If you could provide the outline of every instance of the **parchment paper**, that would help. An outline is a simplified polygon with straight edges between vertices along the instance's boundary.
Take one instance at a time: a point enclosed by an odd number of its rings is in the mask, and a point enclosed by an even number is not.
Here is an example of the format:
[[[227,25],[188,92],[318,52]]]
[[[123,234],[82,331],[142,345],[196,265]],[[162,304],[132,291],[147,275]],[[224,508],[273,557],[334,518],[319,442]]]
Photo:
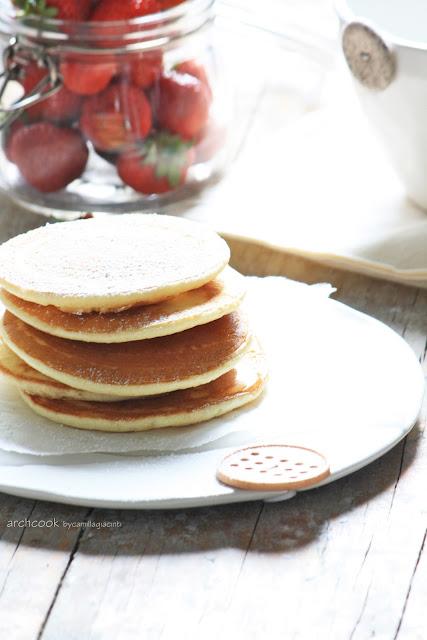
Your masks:
[[[329,284],[311,287],[281,278],[248,278],[248,293],[245,305],[255,332],[263,346],[269,362],[270,377],[264,395],[253,405],[201,425],[175,429],[162,429],[136,434],[106,434],[63,427],[33,414],[5,382],[0,385],[0,450],[41,456],[85,454],[100,452],[118,454],[145,454],[192,451],[220,448],[255,440],[282,439],[309,444],[315,442],[317,428],[321,439],[336,439],[345,419],[345,431],[369,431],[374,423],[376,431],[408,424],[408,415],[412,412],[414,421],[418,408],[414,405],[422,387],[422,374],[414,387],[418,369],[415,357],[402,339],[385,326],[328,298],[332,290]]]

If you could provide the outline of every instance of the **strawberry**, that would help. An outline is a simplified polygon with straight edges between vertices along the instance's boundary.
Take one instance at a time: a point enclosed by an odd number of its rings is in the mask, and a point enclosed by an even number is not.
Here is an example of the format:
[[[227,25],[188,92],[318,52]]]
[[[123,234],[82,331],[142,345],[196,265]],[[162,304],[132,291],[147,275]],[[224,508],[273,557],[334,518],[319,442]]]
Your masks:
[[[144,143],[121,155],[118,160],[117,167],[118,173],[122,180],[137,191],[147,194],[160,194],[168,192],[184,183],[188,168],[192,164],[194,155],[189,143],[182,141],[179,137],[164,133],[159,133],[147,139]]]
[[[106,88],[117,71],[117,64],[111,59],[104,62],[94,61],[88,59],[80,61],[80,60],[65,61],[60,64],[60,70],[64,84],[70,91],[79,95],[93,95],[98,93]]]
[[[79,113],[82,99],[81,97],[70,92],[66,87],[63,87],[50,97],[26,109],[25,112],[28,116],[30,120],[46,119],[58,122],[67,122],[77,117]],[[28,63],[23,71],[23,76],[20,81],[23,86],[26,94],[31,92],[36,86],[47,74],[46,68],[37,66],[35,62]]]
[[[98,95],[87,99],[84,104],[80,121],[80,127],[85,136],[92,142],[95,147],[103,151],[116,151],[138,140],[145,138],[151,129],[152,119],[150,105],[143,91],[131,85],[122,83],[114,84]]]
[[[24,66],[20,72],[19,82],[23,87],[26,94],[33,90],[37,85],[48,73],[46,67],[38,66],[36,62],[30,62]]]
[[[40,67],[34,62],[30,62],[22,69],[19,81],[23,87],[25,94],[28,94],[33,91],[36,87],[47,75],[47,71],[45,67]],[[42,112],[41,103],[38,103],[26,109],[25,112],[33,121],[41,117]]]
[[[189,59],[178,64],[173,68],[178,72],[188,74],[196,78],[205,85],[208,89],[210,98],[212,98],[212,92],[206,71],[203,65],[193,59]]]
[[[65,20],[84,21],[88,19],[91,11],[92,6],[90,0],[45,0],[46,6],[50,8],[56,9],[56,13],[54,17],[61,20]]]
[[[80,112],[82,101],[82,97],[75,94],[70,91],[65,87],[61,87],[61,89],[53,95],[35,106],[40,108],[42,118],[59,123],[67,123],[77,118]],[[35,108],[31,107],[28,111]]]
[[[112,36],[111,40],[102,40],[102,46],[109,48],[113,48],[127,44],[129,42],[123,36],[129,31],[129,27],[127,23],[131,20],[158,13],[182,1],[183,0],[119,0],[100,0],[93,12],[90,19],[94,24],[94,29],[98,31],[103,37]]]
[[[26,124],[22,116],[18,119],[13,121],[11,125],[4,129],[3,138],[3,148],[5,155],[9,162],[15,163],[13,152],[12,149],[12,144],[15,134]]]
[[[62,189],[82,174],[85,168],[88,157],[88,150],[79,132],[71,128],[59,127],[51,123],[45,122],[27,125],[21,128],[13,135],[10,148],[10,154],[26,181],[37,190],[43,192],[52,192]]]
[[[156,99],[157,105],[157,117],[160,126],[188,140],[196,139],[207,123],[211,101],[208,87],[193,75],[172,71],[162,74],[159,80]]]
[[[14,0],[14,5],[23,11],[23,15],[37,15],[49,18],[64,20],[85,21],[89,17],[92,6],[91,0]]]
[[[154,51],[141,54],[137,56],[133,55],[129,62],[130,78],[132,84],[141,88],[145,89],[153,85],[160,75],[162,70],[163,57],[161,51]]]
[[[102,0],[95,9],[91,17],[91,21],[112,21],[127,20],[159,12],[163,9],[161,0],[119,0]]]

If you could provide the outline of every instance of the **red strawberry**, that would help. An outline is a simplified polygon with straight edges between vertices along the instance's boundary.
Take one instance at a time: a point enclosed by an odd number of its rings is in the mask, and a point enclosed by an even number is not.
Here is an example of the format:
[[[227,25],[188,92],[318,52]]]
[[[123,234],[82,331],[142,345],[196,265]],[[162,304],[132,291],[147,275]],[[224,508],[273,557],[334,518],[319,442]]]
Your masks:
[[[14,0],[13,2],[16,7],[21,8],[26,15],[30,14],[43,16],[45,17],[66,20],[82,21],[86,20],[89,16],[92,6],[91,0],[31,0],[31,3],[27,0]]]
[[[173,68],[178,72],[188,74],[196,78],[201,82],[208,88],[210,97],[212,97],[212,92],[206,71],[203,65],[193,59],[189,59],[178,64]]]
[[[93,61],[88,58],[84,61],[68,61],[60,64],[60,70],[65,86],[71,91],[80,95],[93,95],[98,93],[106,88],[117,71],[117,65],[112,59],[104,62]]]
[[[71,92],[66,87],[62,87],[59,91],[36,106],[40,107],[42,118],[59,123],[64,123],[69,122],[77,118],[80,112],[82,101],[82,97]]]
[[[196,138],[207,123],[211,99],[209,94],[209,90],[202,82],[192,75],[172,71],[167,73],[163,73],[159,80],[157,100],[157,116],[160,126],[167,129],[171,132],[179,135],[183,138],[189,140]]]
[[[46,7],[57,9],[56,10],[55,19],[67,20],[84,21],[88,19],[91,11],[92,6],[90,0],[46,0]]]
[[[116,0],[102,0],[95,9],[91,17],[91,21],[113,21],[126,20],[151,14],[156,13],[163,9],[161,0],[122,0],[119,2]]]
[[[188,168],[192,164],[194,156],[193,151],[188,143],[183,142],[178,136],[172,136],[163,132],[147,139],[143,144],[121,155],[117,164],[118,173],[122,180],[136,190],[145,194],[159,194],[168,192],[184,183]]]
[[[113,48],[127,43],[122,37],[130,28],[125,24],[130,20],[142,17],[160,12],[172,6],[170,0],[119,0],[101,0],[96,6],[91,16],[91,22],[98,23],[120,23],[113,25],[103,24],[102,27],[95,27],[103,37],[112,36],[111,40],[106,39],[102,41],[102,47]],[[172,0],[174,4],[178,4],[177,0]]]
[[[47,75],[47,71],[45,67],[40,67],[34,62],[29,62],[22,70],[19,81],[23,88],[26,95],[33,91],[36,87]],[[40,102],[32,107],[27,108],[26,112],[31,119],[35,120],[41,117],[42,110]]]
[[[122,149],[123,147],[146,137],[151,128],[152,121],[150,105],[144,93],[136,87],[124,83],[113,85],[98,95],[87,99],[84,104],[80,121],[80,127],[85,136],[99,149],[105,151],[114,151]]]
[[[21,173],[27,182],[36,189],[42,192],[52,192],[62,189],[82,174],[85,168],[88,157],[88,150],[79,132],[73,129],[59,127],[51,123],[43,122],[21,127],[14,135],[11,142],[10,153]]]
[[[13,153],[12,149],[12,145],[13,139],[15,135],[21,128],[25,126],[25,123],[21,117],[13,122],[10,126],[4,129],[3,138],[3,149],[6,156],[9,161],[13,163],[15,162]]]
[[[154,51],[138,55],[138,56],[133,55],[129,62],[130,72],[130,77],[132,84],[144,89],[150,87],[160,75],[162,70],[163,57],[161,52]]]
[[[52,120],[56,122],[67,122],[78,116],[81,104],[81,97],[70,92],[66,87],[62,87],[59,91],[52,96],[26,109],[26,113],[31,120],[45,119]],[[23,76],[20,81],[23,86],[26,94],[31,92],[36,86],[47,74],[46,68],[37,66],[33,61],[27,65],[23,72]]]
[[[22,85],[26,94],[33,90],[36,86],[47,74],[47,69],[44,67],[39,67],[36,62],[31,62],[24,66],[20,75],[19,81]]]

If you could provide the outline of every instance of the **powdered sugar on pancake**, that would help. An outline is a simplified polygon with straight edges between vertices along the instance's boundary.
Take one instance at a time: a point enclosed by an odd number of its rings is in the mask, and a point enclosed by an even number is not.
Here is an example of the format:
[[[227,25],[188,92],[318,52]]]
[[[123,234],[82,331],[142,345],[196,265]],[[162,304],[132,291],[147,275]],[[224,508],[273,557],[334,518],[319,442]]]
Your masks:
[[[22,298],[41,304],[51,304],[70,311],[116,309],[130,304],[155,302],[202,285],[214,278],[229,261],[229,246],[214,232],[199,224],[177,218],[152,214],[127,214],[120,216],[111,216],[47,225],[16,237],[0,246],[0,283],[9,291]]]

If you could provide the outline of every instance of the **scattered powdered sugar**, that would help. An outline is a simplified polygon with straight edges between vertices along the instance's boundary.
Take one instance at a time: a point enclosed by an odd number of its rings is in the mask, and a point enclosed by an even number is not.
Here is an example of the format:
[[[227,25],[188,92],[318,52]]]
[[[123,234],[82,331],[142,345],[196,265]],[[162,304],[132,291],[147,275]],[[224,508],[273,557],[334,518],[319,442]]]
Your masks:
[[[129,214],[120,216],[109,216],[47,225],[18,236],[0,246],[0,279],[21,290],[75,298],[125,296],[142,291],[146,292],[188,281],[197,280],[220,270],[229,259],[229,247],[216,233],[197,223],[168,216],[160,216],[153,214]]]

